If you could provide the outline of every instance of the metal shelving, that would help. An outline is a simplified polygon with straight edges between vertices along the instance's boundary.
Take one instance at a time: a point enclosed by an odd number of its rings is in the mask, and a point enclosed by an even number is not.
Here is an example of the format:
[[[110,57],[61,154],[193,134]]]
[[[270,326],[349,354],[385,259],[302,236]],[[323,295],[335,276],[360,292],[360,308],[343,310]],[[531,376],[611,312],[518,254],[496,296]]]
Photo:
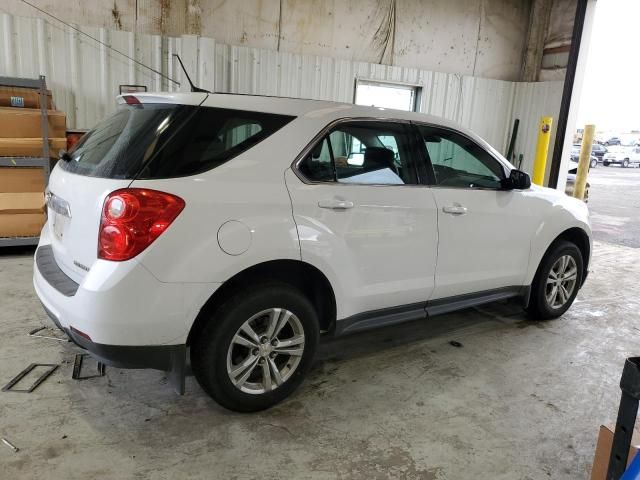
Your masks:
[[[17,87],[38,89],[41,115],[42,142],[42,157],[0,157],[0,166],[5,167],[42,167],[44,172],[45,186],[48,182],[52,163],[49,150],[48,100],[46,82],[45,76],[40,75],[38,79],[33,79],[13,77],[0,77],[0,86]],[[37,245],[39,239],[38,235],[33,237],[0,237],[0,247],[9,246]]]

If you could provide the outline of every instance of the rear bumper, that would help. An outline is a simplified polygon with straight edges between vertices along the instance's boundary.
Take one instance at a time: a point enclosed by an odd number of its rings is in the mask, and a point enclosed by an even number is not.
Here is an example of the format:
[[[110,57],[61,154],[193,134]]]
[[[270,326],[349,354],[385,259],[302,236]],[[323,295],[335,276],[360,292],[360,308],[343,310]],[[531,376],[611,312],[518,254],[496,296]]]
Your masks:
[[[41,249],[48,249],[47,232],[43,232],[34,263],[34,288],[45,310],[54,323],[61,329],[77,344],[105,363],[114,366],[126,368],[153,368],[164,370],[171,364],[172,356],[184,352],[187,335],[202,306],[215,290],[219,284],[200,283],[196,284],[160,282],[144,267],[134,260],[126,262],[112,262],[97,260],[75,289],[57,274],[54,253],[43,257]]]
[[[58,318],[43,305],[44,310],[56,326],[61,330],[78,346],[86,350],[95,358],[105,364],[119,368],[146,369],[155,369],[167,371],[171,370],[177,361],[185,356],[186,348],[185,344],[171,345],[145,346],[115,345],[108,345],[96,343],[84,337],[74,329],[62,327]]]

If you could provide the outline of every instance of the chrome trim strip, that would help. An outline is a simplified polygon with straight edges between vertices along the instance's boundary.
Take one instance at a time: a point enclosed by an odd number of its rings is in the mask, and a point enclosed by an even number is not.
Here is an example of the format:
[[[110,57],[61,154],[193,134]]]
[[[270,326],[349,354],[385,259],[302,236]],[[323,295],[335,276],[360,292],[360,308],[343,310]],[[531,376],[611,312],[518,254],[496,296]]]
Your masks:
[[[46,194],[46,203],[49,208],[55,212],[70,219],[72,218],[71,213],[70,207],[69,203],[65,200],[49,191]]]

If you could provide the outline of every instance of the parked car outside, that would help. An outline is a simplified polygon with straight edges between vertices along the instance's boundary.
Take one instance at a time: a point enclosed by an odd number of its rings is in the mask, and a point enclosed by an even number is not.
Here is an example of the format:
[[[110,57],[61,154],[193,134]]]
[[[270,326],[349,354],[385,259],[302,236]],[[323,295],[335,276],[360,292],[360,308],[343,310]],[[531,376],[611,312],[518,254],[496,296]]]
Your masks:
[[[571,162],[575,163],[579,163],[579,158],[581,146],[579,145],[573,145],[571,152],[570,157]],[[590,162],[589,164],[590,168],[594,168],[598,165],[598,160],[596,156],[592,154],[591,156],[590,154]]]
[[[573,197],[575,189],[575,185],[577,173],[577,167],[572,166],[568,170],[567,174],[567,178],[565,188],[565,192],[568,196]],[[590,185],[587,181],[585,188],[584,196],[583,201],[588,204],[589,191]]]
[[[593,143],[592,150],[591,154],[596,157],[598,162],[602,163],[604,155],[608,152],[606,151],[608,151],[606,147],[597,143]]]
[[[587,275],[592,245],[587,205],[555,190],[538,186],[477,135],[443,119],[416,113],[309,100],[204,93],[146,94],[119,96],[117,111],[88,132],[52,171],[47,195],[48,217],[35,254],[34,287],[47,313],[71,340],[110,366],[164,369],[178,391],[183,392],[187,346],[197,382],[222,406],[236,411],[254,411],[270,407],[289,396],[308,373],[321,334],[339,335],[430,316],[502,299],[519,299],[535,320],[559,317],[571,306]]]
[[[621,145],[621,140],[619,137],[613,136],[615,137],[610,137],[605,143],[606,146],[610,146]]]
[[[632,166],[640,166],[640,147],[636,139],[630,139],[625,141],[619,146],[610,147],[607,152],[603,157],[603,165],[608,166],[614,164],[620,165],[625,168]]]

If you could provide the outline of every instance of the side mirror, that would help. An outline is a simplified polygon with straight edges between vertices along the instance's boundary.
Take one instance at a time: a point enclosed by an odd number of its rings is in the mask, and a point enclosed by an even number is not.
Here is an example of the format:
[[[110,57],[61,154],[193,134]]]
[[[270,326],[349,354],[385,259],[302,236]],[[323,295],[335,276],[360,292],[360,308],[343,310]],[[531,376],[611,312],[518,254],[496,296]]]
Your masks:
[[[514,169],[510,171],[510,175],[502,181],[502,185],[505,190],[514,190],[512,189],[525,190],[531,187],[531,180],[529,174],[520,170]]]

